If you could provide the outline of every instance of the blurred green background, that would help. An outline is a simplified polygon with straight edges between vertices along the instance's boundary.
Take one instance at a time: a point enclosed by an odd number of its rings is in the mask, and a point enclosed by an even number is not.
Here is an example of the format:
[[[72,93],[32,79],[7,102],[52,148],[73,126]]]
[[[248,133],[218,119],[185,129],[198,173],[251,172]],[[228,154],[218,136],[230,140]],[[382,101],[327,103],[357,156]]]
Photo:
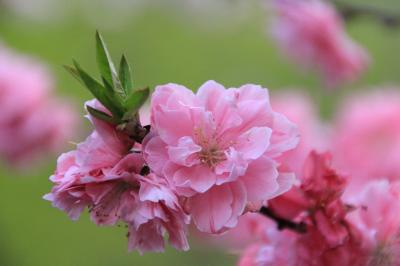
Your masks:
[[[78,59],[84,67],[95,74],[94,43],[94,31],[100,29],[116,61],[121,53],[125,52],[133,67],[135,86],[141,87],[173,82],[195,89],[205,81],[211,79],[217,80],[227,86],[238,86],[249,82],[263,85],[273,91],[285,88],[294,88],[308,91],[320,108],[323,117],[328,119],[338,101],[352,91],[400,83],[400,28],[390,30],[368,18],[361,18],[347,24],[350,35],[368,49],[373,61],[369,70],[360,81],[346,87],[339,92],[324,92],[317,77],[311,73],[302,72],[282,58],[268,34],[266,14],[258,1],[224,1],[197,1],[197,5],[184,1],[115,1],[109,0],[95,1],[1,0],[0,5],[0,39],[7,45],[21,52],[35,56],[47,64],[55,76],[58,94],[70,99],[83,116],[83,103],[92,97],[61,68],[62,64],[69,64],[72,58]],[[124,228],[100,228],[93,225],[86,214],[77,222],[70,221],[64,213],[52,207],[41,197],[52,188],[48,178],[55,166],[55,157],[49,155],[47,162],[23,171],[13,170],[4,165],[0,168],[0,266],[39,266],[54,265],[61,266],[152,265],[197,266],[234,265],[237,257],[199,245],[192,239],[191,252],[183,253],[168,249],[165,254],[149,254],[141,256],[136,253],[128,253]],[[400,14],[400,4],[397,0],[379,1],[379,7]],[[79,142],[90,129],[83,117],[81,130],[73,141]],[[369,1],[356,1],[363,4]],[[370,4],[378,4],[371,0]]]

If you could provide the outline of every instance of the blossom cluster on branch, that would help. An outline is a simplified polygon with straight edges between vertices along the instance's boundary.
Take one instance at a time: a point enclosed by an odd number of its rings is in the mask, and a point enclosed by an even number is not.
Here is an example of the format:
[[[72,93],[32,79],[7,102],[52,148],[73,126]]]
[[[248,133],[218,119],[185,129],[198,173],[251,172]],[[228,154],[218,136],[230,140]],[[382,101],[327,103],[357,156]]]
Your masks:
[[[380,158],[380,153],[395,154],[398,149],[399,134],[396,133],[400,111],[398,107],[400,103],[400,94],[391,87],[362,95],[356,94],[345,102],[331,125],[322,125],[314,112],[310,101],[304,96],[299,95],[291,100],[287,93],[272,96],[272,105],[294,122],[298,124],[301,137],[299,145],[284,157],[286,166],[290,169],[302,169],[296,171],[297,181],[289,191],[271,200],[257,213],[249,213],[242,215],[236,227],[221,237],[212,237],[202,236],[202,240],[235,252],[242,254],[238,266],[295,265],[396,265],[400,263],[399,237],[398,233],[400,228],[398,209],[400,205],[399,183],[397,179],[395,157]],[[281,102],[282,97],[286,97],[289,101]],[[311,137],[314,141],[308,142]]]
[[[126,57],[122,56],[118,70],[114,65],[101,35],[96,33],[97,62],[102,81],[92,78],[77,62],[65,68],[94,95],[95,99],[86,102],[87,117],[93,126],[93,132],[73,150],[59,157],[56,171],[50,178],[54,185],[51,192],[44,197],[75,221],[85,209],[89,209],[91,220],[99,226],[112,226],[122,222],[128,227],[128,249],[141,252],[163,252],[165,239],[178,250],[188,250],[188,228],[191,223],[198,234],[221,235],[212,242],[240,252],[239,266],[297,265],[400,265],[400,225],[399,221],[400,197],[398,154],[400,143],[400,94],[391,88],[364,95],[356,95],[344,102],[332,123],[322,123],[308,98],[296,92],[270,96],[268,90],[258,85],[246,84],[238,88],[227,88],[214,81],[207,81],[195,92],[175,83],[157,86],[151,95],[149,88],[135,89]],[[332,6],[325,2],[314,0],[277,0],[272,3],[277,13],[274,28],[275,36],[287,54],[302,64],[320,71],[329,87],[356,79],[365,69],[369,61],[366,52],[345,34],[341,20]],[[150,97],[149,119],[143,119],[143,105]]]
[[[129,249],[137,249],[141,252],[163,250],[164,234],[168,233],[170,243],[177,249],[188,250],[186,236],[187,224],[192,220],[198,230],[214,234],[221,233],[236,226],[238,218],[245,212],[258,208],[271,199],[289,190],[295,179],[294,174],[286,169],[279,160],[286,152],[295,148],[299,139],[296,126],[283,115],[272,110],[269,101],[268,91],[259,86],[250,84],[237,88],[226,89],[215,81],[207,81],[196,94],[181,85],[169,84],[158,86],[151,97],[151,125],[141,126],[138,110],[148,95],[148,89],[132,90],[132,82],[125,56],[121,61],[120,72],[116,73],[101,36],[97,33],[97,57],[103,83],[99,83],[88,75],[75,61],[75,67],[67,67],[98,99],[86,103],[89,119],[94,127],[93,133],[73,151],[60,156],[55,174],[50,178],[55,185],[50,193],[45,196],[55,206],[67,212],[71,219],[77,219],[85,207],[89,208],[93,222],[99,225],[113,225],[119,222],[127,223],[129,233]]]

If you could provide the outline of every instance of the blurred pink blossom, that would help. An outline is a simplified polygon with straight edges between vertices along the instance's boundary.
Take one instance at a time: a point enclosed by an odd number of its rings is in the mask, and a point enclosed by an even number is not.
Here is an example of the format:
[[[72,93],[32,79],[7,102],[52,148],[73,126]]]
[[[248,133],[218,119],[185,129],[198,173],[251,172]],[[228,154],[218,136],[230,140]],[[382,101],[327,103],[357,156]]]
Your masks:
[[[366,259],[365,252],[362,247],[361,237],[357,229],[350,225],[348,226],[349,234],[347,238],[342,242],[335,246],[331,245],[321,231],[316,228],[314,224],[310,224],[307,229],[307,233],[301,234],[289,230],[279,231],[275,228],[271,227],[266,228],[262,241],[256,242],[248,247],[243,253],[238,263],[238,266],[271,266],[275,265],[284,266],[321,266],[319,265],[334,266],[338,265],[345,266],[366,266]]]
[[[302,179],[303,166],[309,154],[313,150],[324,152],[328,145],[327,141],[330,140],[326,136],[326,129],[320,120],[318,113],[311,99],[307,95],[294,91],[286,91],[273,94],[271,97],[271,103],[273,110],[281,113],[286,116],[289,120],[297,125],[300,136],[300,141],[296,148],[285,153],[280,159],[283,164],[291,170],[295,172],[297,178]]]
[[[244,85],[238,89],[232,88],[227,90],[221,85],[213,81],[207,81],[196,94],[180,85],[172,84],[157,87],[151,101],[152,131],[144,141],[144,155],[149,167],[158,174],[166,177],[175,187],[178,194],[188,197],[186,206],[191,214],[195,224],[200,231],[212,233],[219,233],[236,226],[238,217],[244,212],[247,203],[256,204],[275,197],[289,189],[292,185],[294,176],[291,174],[279,172],[277,158],[297,145],[298,137],[296,127],[282,115],[273,111],[270,106],[268,91],[256,85]]]
[[[158,176],[146,169],[145,163],[140,153],[129,152],[133,144],[112,126],[90,116],[89,118],[95,126],[95,131],[83,142],[78,145],[76,150],[61,155],[58,161],[57,170],[51,178],[55,185],[50,193],[46,195],[45,199],[52,201],[54,206],[68,213],[70,218],[76,220],[86,207],[90,208],[91,218],[96,225],[113,225],[120,221],[128,224],[129,250],[137,249],[142,253],[147,251],[160,252],[164,250],[164,233],[168,232],[170,244],[178,249],[185,250],[189,249],[186,237],[186,225],[190,220],[188,215],[183,211],[178,198],[172,190],[166,180]],[[98,103],[91,101],[89,105],[105,111]]]
[[[275,0],[273,6],[276,13],[275,19],[273,25],[273,34],[284,54],[288,56],[298,63],[307,68],[314,69],[321,73],[326,84],[331,87],[339,85],[344,82],[356,80],[366,68],[369,62],[369,58],[366,51],[353,41],[346,34],[342,20],[335,10],[333,6],[326,1],[318,0]]]
[[[215,235],[204,233],[198,232],[194,232],[200,243],[207,245],[211,244],[216,247],[221,248],[230,252],[235,252],[241,251],[245,248],[251,244],[260,240],[264,234],[264,231],[270,226],[274,227],[276,225],[264,216],[256,212],[248,212],[239,217],[238,222],[236,226],[225,233],[220,235]]]
[[[51,92],[53,85],[50,75],[42,65],[34,60],[17,54],[2,46],[0,46],[0,53],[0,156],[10,163],[17,164],[28,164],[37,158],[37,154],[43,154],[60,149],[72,134],[74,130],[75,121],[75,114],[70,106],[60,100],[54,98]]]
[[[373,180],[365,184],[361,192],[352,195],[352,203],[361,207],[349,215],[349,220],[362,232],[363,242],[363,247],[366,251],[368,265],[400,265],[400,182],[390,183],[385,179],[380,180]]]
[[[393,89],[383,89],[383,90],[362,94],[358,94],[351,97],[340,107],[333,129],[332,140],[332,147],[334,148],[335,162],[339,168],[349,173],[355,186],[363,184],[369,179],[380,178],[384,177],[393,180],[398,180],[400,176],[400,97],[400,93]]]

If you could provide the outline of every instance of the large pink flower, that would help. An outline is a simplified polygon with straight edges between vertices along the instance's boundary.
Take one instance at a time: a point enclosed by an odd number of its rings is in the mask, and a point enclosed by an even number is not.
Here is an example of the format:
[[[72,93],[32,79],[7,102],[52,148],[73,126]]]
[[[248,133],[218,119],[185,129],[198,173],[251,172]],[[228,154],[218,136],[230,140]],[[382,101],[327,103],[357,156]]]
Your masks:
[[[400,93],[395,90],[386,89],[386,90],[371,92],[364,95],[355,95],[345,102],[339,109],[340,111],[336,119],[332,137],[332,142],[335,149],[335,161],[343,170],[349,172],[353,179],[353,183],[362,184],[369,179],[380,178],[384,177],[393,180],[397,180],[400,176],[400,155],[399,151],[400,147]]]
[[[320,71],[327,85],[333,86],[346,81],[351,81],[355,79],[366,69],[369,60],[366,52],[349,38],[345,32],[341,18],[327,1],[313,0],[275,0],[276,18],[273,25],[273,33],[285,55],[289,56],[302,65]]]
[[[164,248],[164,233],[168,232],[170,242],[176,249],[188,250],[188,244],[186,238],[186,225],[189,221],[189,217],[183,210],[177,197],[166,180],[149,171],[140,153],[130,151],[133,144],[112,126],[89,116],[96,129],[83,143],[78,144],[77,149],[60,156],[55,174],[51,178],[55,185],[50,193],[46,195],[45,199],[52,201],[54,206],[68,213],[70,218],[76,220],[84,209],[88,206],[93,222],[99,225],[113,225],[120,221],[127,224],[129,232],[129,250],[138,249],[141,253],[149,251],[161,252]],[[102,109],[97,102],[87,103],[97,108]]]
[[[209,81],[202,85],[196,94],[182,86],[174,84],[169,84],[157,87],[151,99],[152,131],[144,141],[144,155],[149,167],[158,174],[166,177],[175,187],[178,194],[188,197],[187,206],[199,231],[217,233],[236,226],[238,216],[242,214],[248,202],[255,203],[270,199],[289,189],[293,181],[293,175],[279,172],[276,159],[297,145],[298,137],[296,127],[282,115],[273,111],[270,106],[268,91],[256,85],[245,85],[239,88],[226,89],[221,85],[213,81]]]
[[[74,130],[75,120],[75,114],[67,104],[56,99],[51,93],[53,86],[50,74],[46,70],[41,64],[31,59],[18,55],[4,47],[0,46],[0,156],[4,159],[11,163],[18,164],[22,164],[31,162],[36,159],[38,154],[41,154],[59,149],[72,134]]]

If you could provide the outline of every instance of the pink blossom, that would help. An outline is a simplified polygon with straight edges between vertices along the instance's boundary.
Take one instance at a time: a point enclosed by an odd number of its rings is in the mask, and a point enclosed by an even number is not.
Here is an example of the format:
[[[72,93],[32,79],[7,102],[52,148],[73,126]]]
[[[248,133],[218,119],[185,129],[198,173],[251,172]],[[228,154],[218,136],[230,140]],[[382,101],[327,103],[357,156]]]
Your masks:
[[[294,91],[286,91],[271,95],[271,103],[274,110],[281,113],[298,126],[300,137],[300,141],[296,148],[285,153],[280,159],[283,164],[291,170],[295,172],[297,178],[302,179],[302,172],[304,164],[309,154],[312,150],[321,151],[325,150],[327,146],[326,130],[319,118],[311,99],[304,94]]]
[[[294,91],[285,91],[272,94],[271,99],[271,103],[273,110],[281,113],[297,125],[300,135],[300,140],[298,146],[294,149],[285,153],[278,160],[288,168],[295,173],[300,182],[303,178],[303,168],[306,160],[310,152],[315,149],[322,150],[326,147],[328,138],[325,137],[325,129],[318,117],[310,98],[304,94]],[[205,234],[198,236],[203,241],[208,241],[207,244],[211,243],[219,247],[235,251],[240,250],[247,246],[252,242],[256,242],[267,228],[268,226],[275,226],[270,220],[258,213],[247,213],[239,218],[237,226],[220,236]],[[279,211],[284,210],[284,213],[279,213],[289,219],[295,217],[309,206],[302,194],[297,192],[298,187],[294,186],[292,189],[282,195],[271,200],[269,204],[274,207],[279,205]]]
[[[355,95],[348,100],[340,107],[333,130],[334,133],[332,141],[335,154],[335,159],[337,166],[349,173],[353,178],[352,183],[363,184],[369,179],[385,177],[391,180],[397,180],[400,175],[400,156],[399,152],[400,146],[400,95],[399,91],[387,89],[368,93],[364,95]]]
[[[262,238],[266,229],[271,226],[275,226],[275,224],[271,221],[261,214],[254,212],[248,212],[243,215],[239,217],[238,222],[236,226],[225,233],[221,235],[215,235],[204,233],[199,232],[195,232],[199,240],[204,244],[209,245],[211,244],[217,247],[225,249],[225,250],[234,252],[241,251],[252,243],[257,242]]]
[[[256,85],[245,85],[239,88],[226,89],[221,85],[213,81],[209,81],[202,85],[196,94],[182,86],[174,84],[169,84],[157,87],[152,97],[151,106],[152,131],[144,141],[144,155],[149,167],[158,174],[167,178],[174,186],[179,195],[188,197],[186,205],[198,229],[205,232],[219,233],[235,226],[238,218],[244,211],[246,204],[250,202],[255,203],[273,198],[289,189],[293,182],[293,175],[278,171],[277,158],[297,145],[298,139],[296,127],[282,115],[271,110],[269,102],[268,91]]]
[[[385,179],[380,180],[374,180],[369,182],[365,185],[360,193],[355,194],[349,200],[361,207],[349,215],[349,220],[362,232],[363,242],[363,248],[366,250],[368,265],[400,265],[400,200],[400,183],[390,183]]]
[[[301,221],[307,223],[307,229],[305,233],[299,233],[287,230],[279,231],[270,226],[265,226],[264,235],[244,251],[238,265],[243,266],[294,265],[298,266],[321,265],[333,266],[338,265],[349,266],[380,265],[400,265],[400,238],[399,233],[400,215],[400,182],[391,183],[387,180],[373,180],[365,184],[356,193],[348,193],[344,198],[342,194],[346,183],[344,178],[336,173],[330,166],[330,159],[328,155],[320,155],[312,153],[306,163],[303,183],[299,189],[294,191],[300,195],[308,202],[303,211],[291,219],[295,221]]]
[[[284,266],[289,265],[287,255],[286,249],[284,254],[283,249],[278,251],[275,246],[269,245],[255,244],[250,246],[245,250],[240,259],[238,266],[262,266],[275,265]]]
[[[264,237],[259,241],[248,247],[243,253],[239,261],[238,266],[271,266],[275,265],[284,266],[317,266],[321,265],[334,266],[338,265],[349,266],[361,266],[366,265],[365,254],[363,249],[360,235],[357,229],[348,224],[348,237],[338,245],[332,246],[320,230],[314,224],[309,224],[306,233],[299,233],[287,230],[279,231],[275,228],[269,226],[264,232]]]
[[[149,125],[151,122],[150,114],[151,116],[150,106],[147,104],[146,104],[142,106],[139,112],[140,117],[140,121],[142,125]]]
[[[333,246],[327,235],[327,231],[321,230],[320,222],[316,220],[308,224],[306,233],[300,234],[290,231],[278,231],[272,227],[267,226],[263,237],[252,245],[243,253],[238,265],[243,266],[294,265],[298,266],[321,265],[333,266],[338,265],[349,266],[380,265],[400,265],[400,251],[399,230],[400,218],[398,214],[400,210],[400,182],[391,183],[384,179],[379,180],[373,180],[364,185],[360,192],[344,199],[357,208],[341,217],[341,224],[346,226],[347,236]],[[328,222],[333,224],[336,216],[328,217]]]
[[[273,25],[273,34],[284,54],[290,57],[300,64],[306,67],[318,70],[322,75],[328,86],[335,86],[347,81],[354,81],[366,69],[369,59],[366,51],[350,39],[345,32],[342,20],[333,7],[327,1],[313,0],[275,0],[274,5],[276,13],[276,18]]]
[[[300,219],[307,223],[312,223],[315,227],[325,239],[325,242],[332,247],[340,245],[348,239],[348,228],[344,218],[351,208],[342,202],[341,197],[347,183],[347,178],[337,173],[331,166],[331,158],[329,153],[319,154],[313,151],[309,156],[305,163],[303,171],[302,184],[298,187],[293,188],[288,194],[284,194],[270,202],[270,206],[275,213],[287,219]]]
[[[40,154],[57,150],[62,147],[65,142],[72,134],[74,130],[75,120],[75,115],[70,106],[55,98],[51,93],[53,84],[49,74],[43,66],[34,60],[18,55],[4,47],[0,47],[0,109],[1,113],[0,120],[0,156],[10,163],[17,164],[23,164],[31,162]]]
[[[297,265],[296,242],[299,237],[299,235],[291,231],[279,231],[273,227],[267,227],[263,233],[261,240],[249,246],[242,254],[238,263],[238,266],[270,266],[274,265],[285,266]]]
[[[312,226],[308,228],[308,232],[306,234],[298,236],[295,245],[295,253],[297,264],[290,264],[293,265],[307,266],[312,265],[318,266],[319,265],[334,266],[338,265],[349,266],[362,266],[366,265],[364,252],[362,248],[360,236],[358,231],[349,224],[348,229],[349,234],[345,241],[334,247],[329,243],[321,231]]]
[[[345,217],[350,208],[342,202],[341,197],[347,183],[347,178],[338,174],[335,170],[331,168],[331,159],[329,154],[319,154],[312,152],[306,162],[304,169],[304,180],[301,186],[301,190],[303,194],[307,199],[309,204],[307,211],[316,228],[325,239],[326,244],[331,248],[342,245],[349,238],[349,227],[345,221]]]
[[[164,233],[168,232],[170,244],[178,249],[187,250],[188,246],[186,238],[186,225],[189,221],[189,216],[183,211],[178,198],[172,190],[166,180],[149,171],[140,153],[130,151],[133,145],[111,125],[89,116],[96,129],[84,142],[78,144],[77,149],[62,155],[58,160],[56,173],[50,178],[55,184],[50,194],[45,195],[45,199],[52,201],[54,206],[66,212],[71,219],[77,220],[82,212],[87,206],[90,211],[92,221],[98,225],[113,225],[119,222],[128,224],[129,250],[137,249],[141,253],[149,251],[159,252],[164,250]],[[97,108],[102,107],[96,102],[89,102],[88,104]]]

